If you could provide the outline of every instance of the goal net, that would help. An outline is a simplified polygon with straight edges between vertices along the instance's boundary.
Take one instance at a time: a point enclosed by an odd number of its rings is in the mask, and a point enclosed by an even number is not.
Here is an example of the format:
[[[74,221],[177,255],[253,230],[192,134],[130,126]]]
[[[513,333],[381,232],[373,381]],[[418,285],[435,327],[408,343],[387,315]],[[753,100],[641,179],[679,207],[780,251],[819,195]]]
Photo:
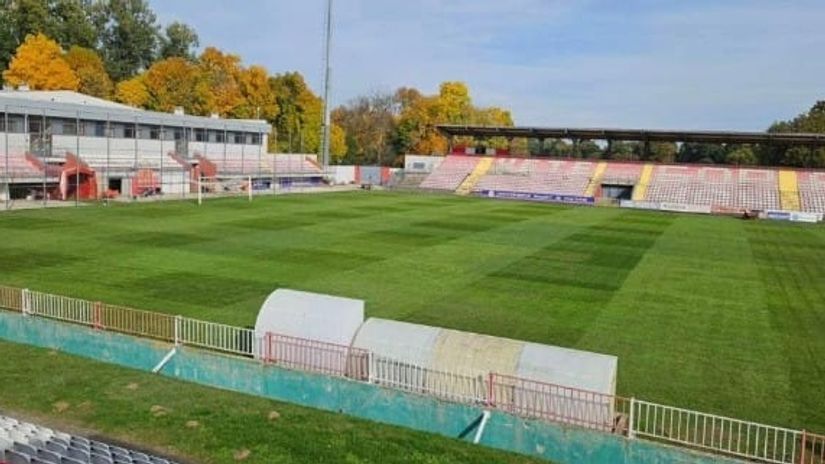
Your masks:
[[[201,178],[193,181],[193,189],[197,194],[197,198],[198,204],[202,204],[205,200],[217,198],[242,197],[252,201],[255,189],[255,180],[250,176],[230,176],[232,177],[210,178]]]

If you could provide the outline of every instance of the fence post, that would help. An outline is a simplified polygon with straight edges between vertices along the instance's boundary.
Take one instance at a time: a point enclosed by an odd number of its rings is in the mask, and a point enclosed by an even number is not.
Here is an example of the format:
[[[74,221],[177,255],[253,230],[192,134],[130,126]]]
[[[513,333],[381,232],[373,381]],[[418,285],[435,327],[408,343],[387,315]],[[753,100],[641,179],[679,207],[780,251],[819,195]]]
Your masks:
[[[93,327],[98,330],[103,329],[101,314],[101,309],[102,303],[98,301],[93,303]]]
[[[271,332],[267,332],[264,337],[264,363],[268,363],[271,362],[272,355],[271,350],[272,352],[272,346],[271,339],[272,341],[272,336]]]
[[[21,291],[22,301],[22,313],[27,316],[32,313],[31,308],[31,298],[30,291],[26,288]]]
[[[801,437],[800,454],[799,464],[804,464],[805,462],[806,455],[807,439],[807,431],[803,429]]]
[[[489,372],[488,375],[487,395],[486,402],[488,406],[495,407],[494,394],[494,379],[495,375],[493,372]]]
[[[374,355],[372,351],[368,351],[367,354],[367,379],[368,383],[373,383],[373,379]]]
[[[628,439],[635,439],[635,433],[634,426],[635,416],[636,402],[635,397],[631,397],[630,402],[630,409],[628,421]]]
[[[182,316],[176,314],[174,322],[174,343],[177,347],[181,345],[181,332],[182,320]]]

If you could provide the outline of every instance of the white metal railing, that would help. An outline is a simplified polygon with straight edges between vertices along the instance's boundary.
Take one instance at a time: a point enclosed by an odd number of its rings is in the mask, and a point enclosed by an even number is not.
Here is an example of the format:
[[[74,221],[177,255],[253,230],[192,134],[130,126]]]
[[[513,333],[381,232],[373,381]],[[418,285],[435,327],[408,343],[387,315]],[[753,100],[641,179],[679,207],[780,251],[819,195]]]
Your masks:
[[[182,317],[177,317],[176,322],[176,342],[184,345],[188,345],[250,357],[256,356],[259,344],[255,338],[254,330],[250,329]]]
[[[67,297],[33,291],[23,290],[23,302],[24,312],[28,314],[86,325],[94,325],[94,303],[86,300]]]
[[[487,382],[484,376],[473,376],[427,368],[372,354],[370,358],[369,382],[396,389],[433,396],[452,401],[467,403],[486,403]]]
[[[751,422],[637,400],[634,403],[634,421],[631,425],[635,435],[701,449],[770,463],[791,464],[797,463],[802,441],[802,432],[794,430]]]
[[[482,405],[524,417],[580,426],[625,435],[630,439],[639,437],[694,449],[774,464],[825,464],[825,436],[653,403],[592,392],[494,373],[476,376],[427,368],[346,346],[267,333],[265,340],[258,340],[251,329],[111,305],[39,292],[0,286],[0,308],[22,312],[26,315],[44,317],[122,333],[147,337],[238,355],[257,358],[289,368],[341,376],[386,387],[467,404]]]

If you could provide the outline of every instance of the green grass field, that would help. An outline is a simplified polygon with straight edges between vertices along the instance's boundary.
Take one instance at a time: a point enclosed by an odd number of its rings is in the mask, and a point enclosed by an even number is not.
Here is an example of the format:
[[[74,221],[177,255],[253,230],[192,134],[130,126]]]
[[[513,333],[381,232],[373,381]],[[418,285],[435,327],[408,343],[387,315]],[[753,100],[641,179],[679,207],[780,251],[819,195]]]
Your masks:
[[[366,299],[369,315],[417,322],[612,354],[619,356],[619,394],[779,425],[825,431],[825,228],[813,226],[602,208],[552,206],[457,197],[371,192],[257,198],[252,204],[240,199],[206,201],[203,207],[181,202],[0,213],[0,283],[239,325],[252,325],[261,302],[274,288],[285,287]]]

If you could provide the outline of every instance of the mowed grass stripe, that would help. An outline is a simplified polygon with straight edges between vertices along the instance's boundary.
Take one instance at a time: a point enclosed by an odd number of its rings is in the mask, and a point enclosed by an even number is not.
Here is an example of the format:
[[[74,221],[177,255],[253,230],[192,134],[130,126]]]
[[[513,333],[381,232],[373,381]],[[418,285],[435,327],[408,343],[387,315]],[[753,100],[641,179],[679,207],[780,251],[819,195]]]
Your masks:
[[[765,301],[765,292],[750,249],[743,222],[732,219],[679,216],[644,257],[594,322],[577,347],[616,354],[620,360],[619,388],[621,393],[714,413],[775,424],[793,424],[795,391],[789,373],[781,339],[772,328],[771,315]]]
[[[566,220],[575,218],[576,227],[560,227],[556,224],[536,231],[547,238],[539,247],[528,249],[508,260],[480,268],[479,278],[471,284],[459,288],[446,298],[442,298],[415,314],[414,319],[433,324],[467,328],[494,335],[566,346],[575,346],[579,339],[655,240],[656,234],[646,233],[631,237],[604,231],[603,226],[621,221],[623,217],[633,213],[613,209],[610,215],[600,214],[593,217],[591,209],[577,208],[564,214]],[[662,233],[670,222],[665,221],[646,232]],[[546,233],[555,228],[554,235]],[[553,217],[561,223],[560,217]]]
[[[796,405],[794,413],[790,418],[792,424],[798,427],[804,427],[808,424],[825,424],[825,355],[825,315],[822,310],[825,299],[825,242],[818,230],[808,226],[790,226],[783,224],[757,223],[748,225],[747,234],[763,282],[767,307],[770,312],[771,327],[781,339],[793,390],[792,400]]]

